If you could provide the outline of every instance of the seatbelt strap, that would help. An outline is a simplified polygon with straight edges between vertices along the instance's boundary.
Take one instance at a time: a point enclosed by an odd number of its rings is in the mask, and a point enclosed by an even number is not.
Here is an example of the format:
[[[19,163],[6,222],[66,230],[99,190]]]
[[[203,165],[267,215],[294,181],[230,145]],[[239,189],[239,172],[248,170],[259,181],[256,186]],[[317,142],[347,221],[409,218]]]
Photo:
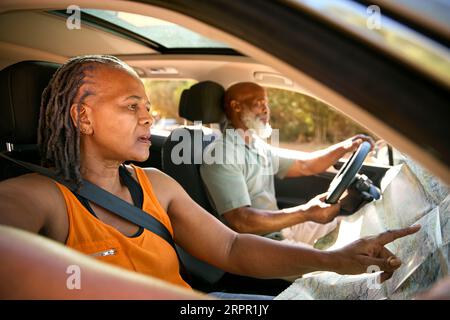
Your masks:
[[[165,226],[155,218],[137,207],[132,205],[118,197],[88,181],[84,180],[83,179],[81,188],[77,191],[75,191],[75,186],[71,185],[59,177],[51,170],[47,168],[12,158],[8,156],[3,152],[0,152],[0,156],[25,168],[43,175],[55,180],[69,188],[72,192],[77,193],[87,199],[129,221],[154,233],[170,244],[174,249],[177,252],[172,236]]]

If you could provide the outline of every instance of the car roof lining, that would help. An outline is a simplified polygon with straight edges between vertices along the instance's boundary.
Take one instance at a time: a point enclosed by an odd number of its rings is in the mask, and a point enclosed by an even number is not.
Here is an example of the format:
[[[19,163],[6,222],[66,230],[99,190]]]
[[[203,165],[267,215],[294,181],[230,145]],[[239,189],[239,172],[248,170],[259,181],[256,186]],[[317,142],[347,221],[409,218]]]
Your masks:
[[[181,47],[171,48],[167,47],[162,44],[157,42],[150,38],[146,37],[113,23],[89,13],[89,12],[82,11],[82,23],[93,27],[99,30],[103,30],[110,33],[118,35],[120,37],[125,38],[148,47],[157,52],[164,54],[175,54],[173,53],[181,54],[183,53],[210,54],[243,55],[231,48],[201,47]],[[71,15],[64,10],[53,10],[47,12],[67,19]]]
[[[86,24],[82,24],[80,30],[71,30],[67,28],[65,19],[45,12],[31,11],[18,11],[1,14],[0,22],[0,36],[2,40],[20,46],[32,48],[66,57],[91,53],[93,42],[99,53],[110,54],[133,53],[145,53],[150,54],[156,52],[150,48],[124,38],[99,29],[94,28]],[[31,29],[34,33],[29,37]]]

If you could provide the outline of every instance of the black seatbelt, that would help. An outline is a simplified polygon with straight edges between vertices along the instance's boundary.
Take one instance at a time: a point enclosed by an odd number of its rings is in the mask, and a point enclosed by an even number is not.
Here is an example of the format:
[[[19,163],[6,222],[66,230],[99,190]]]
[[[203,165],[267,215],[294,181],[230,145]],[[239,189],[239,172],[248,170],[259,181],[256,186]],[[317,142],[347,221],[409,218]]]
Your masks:
[[[0,152],[0,156],[25,168],[43,175],[55,180],[69,188],[72,192],[77,193],[87,199],[127,220],[156,234],[170,244],[178,255],[172,236],[165,226],[155,218],[137,207],[132,205],[118,197],[88,181],[83,180],[81,188],[77,191],[75,191],[75,186],[71,185],[59,177],[51,170],[37,165],[12,158],[8,156],[3,152]]]
[[[143,202],[144,198],[143,191],[141,186],[132,176],[130,172],[126,169],[125,165],[119,165],[119,177],[121,181],[128,189],[130,193],[134,206],[139,207],[137,208],[143,209]],[[91,202],[77,193],[73,193],[77,198],[82,205],[91,213],[91,215],[97,219],[99,219],[96,214],[94,210],[92,209]],[[127,237],[132,238],[137,237],[141,235],[145,229],[141,226],[139,226],[138,231],[132,235]]]

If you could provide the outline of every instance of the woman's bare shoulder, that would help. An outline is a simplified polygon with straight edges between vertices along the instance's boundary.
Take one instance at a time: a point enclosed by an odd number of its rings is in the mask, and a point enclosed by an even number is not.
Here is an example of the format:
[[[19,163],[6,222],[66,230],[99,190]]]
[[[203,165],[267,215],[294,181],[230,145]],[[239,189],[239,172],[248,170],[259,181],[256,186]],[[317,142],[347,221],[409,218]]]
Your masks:
[[[150,167],[140,167],[144,172],[152,184],[152,185],[157,182],[157,183],[161,183],[166,184],[176,183],[174,179],[169,176],[162,171],[156,168]],[[135,173],[132,166],[126,165],[128,166],[126,166],[129,172],[135,177]]]
[[[1,212],[0,224],[5,224],[10,225],[34,232],[50,233],[49,236],[53,238],[58,238],[67,230],[56,230],[55,225],[60,225],[64,229],[67,224],[67,217],[65,203],[63,196],[56,184],[52,179],[33,173],[23,175],[0,182],[0,214]]]
[[[46,194],[49,192],[54,192],[58,190],[55,183],[52,179],[35,173],[26,174],[5,180],[0,183],[0,194],[5,193],[25,193],[24,196],[38,194]]]
[[[169,205],[173,199],[175,197],[180,194],[180,190],[177,188],[182,188],[173,178],[156,168],[148,167],[146,168],[142,168],[148,179],[152,187],[153,191],[162,207],[167,211]]]

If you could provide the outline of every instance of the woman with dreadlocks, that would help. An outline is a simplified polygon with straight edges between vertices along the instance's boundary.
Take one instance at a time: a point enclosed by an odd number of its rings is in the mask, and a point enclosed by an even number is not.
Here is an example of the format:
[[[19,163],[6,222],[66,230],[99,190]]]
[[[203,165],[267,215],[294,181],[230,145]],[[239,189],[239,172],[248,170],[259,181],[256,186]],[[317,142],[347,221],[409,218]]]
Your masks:
[[[417,232],[417,227],[393,231],[353,243],[339,250],[328,252],[282,243],[255,235],[235,233],[195,203],[175,180],[156,169],[124,166],[126,160],[144,161],[149,157],[150,129],[153,120],[150,114],[150,105],[142,83],[133,70],[123,62],[111,56],[83,56],[72,59],[58,69],[43,93],[40,116],[39,139],[44,164],[53,168],[59,176],[68,182],[80,186],[83,179],[140,208],[160,221],[171,233],[176,243],[194,256],[231,273],[263,278],[287,277],[317,270],[327,270],[347,274],[365,273],[369,266],[377,265],[384,271],[383,278],[389,278],[401,262],[383,246],[398,238]],[[64,185],[38,174],[29,174],[0,183],[0,223],[44,235],[71,248],[117,266],[158,278],[180,287],[191,288],[179,274],[179,264],[175,250],[161,238],[151,232],[125,220],[71,191]]]

